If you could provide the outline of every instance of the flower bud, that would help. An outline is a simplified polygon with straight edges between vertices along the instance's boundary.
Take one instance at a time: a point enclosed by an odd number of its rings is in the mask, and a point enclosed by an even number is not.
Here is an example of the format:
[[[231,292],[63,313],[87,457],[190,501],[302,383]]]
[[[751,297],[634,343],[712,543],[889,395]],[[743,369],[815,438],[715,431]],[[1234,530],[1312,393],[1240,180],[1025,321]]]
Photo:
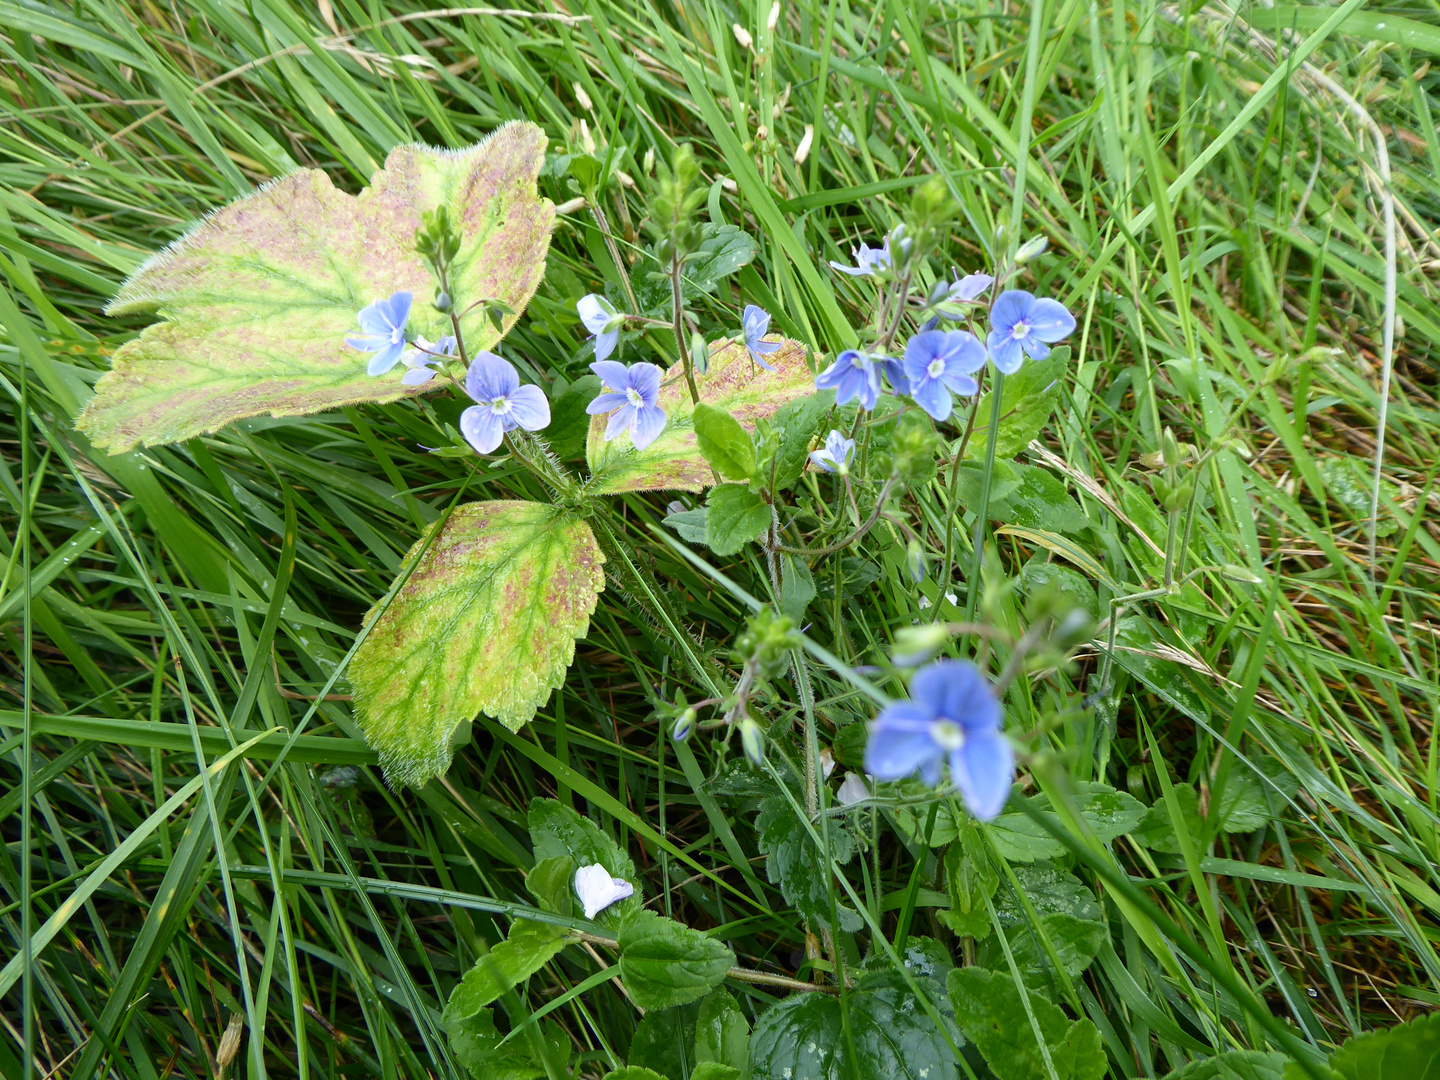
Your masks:
[[[645,153],[642,164],[644,173],[648,176],[653,175],[655,167],[655,150],[652,145]]]
[[[453,301],[448,292],[442,290],[438,290],[432,305],[436,310],[443,313],[447,313],[451,311],[453,307]]]
[[[1178,466],[1184,462],[1185,456],[1183,451],[1171,428],[1165,427],[1162,437],[1162,453],[1165,464],[1172,467]]]
[[[579,122],[580,144],[585,153],[594,156],[597,150],[596,143],[589,130],[586,121],[582,119]]]
[[[1178,512],[1187,506],[1194,492],[1194,483],[1188,480],[1179,484],[1162,499],[1162,504],[1167,512],[1174,513]]]
[[[794,160],[797,165],[803,164],[808,157],[813,143],[814,135],[814,126],[808,123],[804,129],[804,133],[800,142],[795,151]]]
[[[907,545],[906,560],[907,569],[913,581],[918,584],[926,578],[926,567],[924,550],[918,539],[911,539]]]
[[[732,32],[734,36],[741,48],[748,51],[753,49],[753,39],[749,32],[739,24],[736,23],[732,25]]]
[[[593,104],[591,100],[581,84],[577,82],[574,85],[574,92],[578,103],[582,109],[588,112],[593,110]]]
[[[751,718],[746,716],[739,722],[742,746],[747,757],[757,767],[763,765],[765,758],[764,734],[758,723]]]
[[[1224,564],[1221,569],[1222,576],[1229,579],[1250,584],[1261,584],[1264,580],[1250,569],[1234,564]]]
[[[677,742],[685,742],[694,731],[696,720],[696,709],[687,707],[681,714],[676,721],[672,729],[672,739]]]
[[[1032,260],[1045,252],[1048,247],[1048,237],[1041,235],[1030,239],[1020,247],[1015,256],[1015,262],[1022,265]]]
[[[775,0],[771,8],[766,25],[769,32],[773,33],[779,21],[781,10],[781,6],[779,0]]]
[[[949,628],[943,623],[930,623],[898,629],[895,634],[895,647],[891,661],[898,667],[913,667],[925,662],[941,649],[950,639]]]

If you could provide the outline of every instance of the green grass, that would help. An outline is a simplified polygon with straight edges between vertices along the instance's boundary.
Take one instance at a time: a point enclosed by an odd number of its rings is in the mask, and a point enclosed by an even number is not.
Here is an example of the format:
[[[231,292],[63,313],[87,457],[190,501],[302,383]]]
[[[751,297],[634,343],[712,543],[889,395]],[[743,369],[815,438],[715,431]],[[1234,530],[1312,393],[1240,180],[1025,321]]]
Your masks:
[[[768,5],[592,3],[570,19],[424,12],[344,1],[0,3],[0,294],[3,468],[0,939],[0,1074],[206,1078],[231,1015],[243,1016],[247,1041],[230,1075],[460,1077],[437,1020],[452,985],[524,900],[525,806],[537,794],[571,801],[627,845],[663,909],[728,940],[745,966],[793,974],[805,929],[758,872],[752,808],[700,785],[719,759],[704,739],[675,757],[653,703],[692,685],[660,630],[606,592],[566,684],[517,737],[481,717],[447,778],[419,793],[387,791],[350,718],[345,686],[338,666],[417,535],[469,484],[469,495],[544,497],[517,464],[458,466],[418,448],[434,434],[415,403],[241,424],[189,443],[112,457],[89,447],[70,424],[115,347],[145,324],[99,314],[123,277],[207,210],[300,165],[357,191],[398,142],[466,145],[512,117],[541,123],[557,148],[588,127],[636,182],[604,206],[624,259],[635,251],[651,182],[643,160],[692,142],[711,185],[708,213],[755,233],[761,256],[699,313],[713,336],[734,332],[742,295],[772,310],[778,327],[827,354],[852,343],[868,294],[824,265],[893,225],[919,178],[939,174],[963,209],[949,244],[963,270],[985,268],[1017,232],[1052,240],[1023,280],[1077,312],[1076,357],[1043,443],[1091,518],[1099,602],[1155,584],[1166,531],[1147,479],[1163,427],[1204,449],[1226,436],[1227,409],[1244,399],[1237,444],[1208,463],[1189,565],[1249,567],[1261,585],[1207,572],[1171,601],[1134,603],[1121,637],[1115,710],[1084,712],[1049,736],[1056,774],[1036,766],[1029,793],[1069,777],[1105,780],[1150,802],[1186,782],[1207,802],[1263,770],[1269,821],[1249,833],[1183,832],[1178,856],[1117,839],[1081,865],[1091,883],[1124,870],[1137,900],[1112,907],[1114,944],[1063,999],[1101,1027],[1114,1077],[1150,1077],[1218,1049],[1274,1043],[1237,988],[1246,986],[1302,1039],[1322,1047],[1440,1006],[1440,838],[1435,738],[1440,410],[1433,376],[1440,336],[1440,105],[1435,2],[1357,11],[1338,29],[1327,8],[1221,9],[1053,0],[1033,9],[880,0],[787,2],[772,40]],[[822,742],[874,712],[845,665],[874,664],[920,609],[894,539],[878,537],[867,551],[880,575],[856,603],[817,602],[808,638],[836,659],[812,666]],[[505,348],[542,384],[584,371],[573,300],[620,277],[594,221],[581,210],[558,223],[544,283]],[[664,498],[627,499],[633,547],[717,658],[749,614],[744,599],[654,535]],[[926,898],[943,885],[887,833],[873,864],[849,878],[886,931],[938,932]],[[556,1009],[590,1078],[623,1058],[637,1015],[611,983]],[[1098,649],[1009,696],[1015,725],[1093,693]],[[599,970],[567,954],[532,981],[523,1008],[539,1009]],[[911,499],[937,562],[946,542],[945,494],[939,481]],[[1066,555],[1002,526],[993,539],[1005,570]],[[1388,245],[1377,151],[1360,108],[1386,138],[1396,225]],[[1267,58],[1278,38],[1296,43],[1356,107],[1300,67]],[[1373,542],[1371,470],[1386,378],[1391,389]],[[718,568],[739,587],[763,588],[754,555]],[[1015,626],[1024,600],[994,591],[986,616]],[[1394,271],[1393,379],[1386,347],[1387,267]],[[749,986],[736,991],[753,1014],[773,995]],[[737,47],[733,22],[753,33],[759,54]],[[541,190],[558,204],[573,194],[548,177]]]

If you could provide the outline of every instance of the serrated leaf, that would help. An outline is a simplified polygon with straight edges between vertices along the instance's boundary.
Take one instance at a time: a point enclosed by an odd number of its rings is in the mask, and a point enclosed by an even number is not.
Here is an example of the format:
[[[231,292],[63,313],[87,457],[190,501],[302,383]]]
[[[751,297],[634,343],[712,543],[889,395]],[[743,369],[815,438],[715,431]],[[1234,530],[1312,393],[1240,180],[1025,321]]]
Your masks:
[[[1082,973],[1094,960],[1109,939],[1108,930],[1103,923],[1061,913],[1041,914],[1040,923],[1067,974],[1073,978]],[[1059,987],[1058,978],[1036,927],[1027,921],[1024,925],[1008,931],[1012,957],[1028,988],[1053,995]],[[987,943],[979,958],[982,965],[998,972],[1008,973],[1010,967],[997,943]]]
[[[940,920],[956,934],[981,939],[989,935],[992,928],[986,899],[994,895],[999,884],[999,876],[974,825],[966,821],[956,841],[947,848],[943,859],[950,907],[937,913]]]
[[[816,433],[825,406],[833,404],[833,390],[797,398],[779,409],[772,422],[781,435],[775,461],[775,486],[778,491],[789,490],[803,474],[807,461],[811,442]]]
[[[1232,1050],[1211,1057],[1193,1061],[1166,1075],[1162,1080],[1281,1080],[1287,1059],[1282,1053],[1241,1050]]]
[[[832,873],[822,851],[812,842],[803,822],[798,819],[786,799],[777,795],[764,799],[757,820],[758,848],[767,858],[766,864],[768,880],[778,885],[784,898],[808,922],[849,933],[858,931],[863,924],[859,914],[836,899],[839,927],[832,927],[829,884]],[[828,825],[831,853],[836,864],[843,865],[853,856],[853,839],[832,820]]]
[[[1094,893],[1071,872],[1053,865],[1016,865],[1012,870],[1031,906],[1041,916],[1058,913],[1094,922],[1103,921],[1104,913]],[[1004,882],[996,895],[995,904],[998,921],[1008,930],[1027,925],[1029,916],[1008,883]]]
[[[1051,1080],[1018,989],[1010,976],[974,967],[952,970],[947,981],[957,1023],[980,1051],[994,1074],[1007,1080]],[[1102,1045],[1099,1030],[1088,1018],[1070,1022],[1059,1007],[1032,993],[1029,1000],[1059,1080],[1101,1080],[1109,1067]]]
[[[800,556],[783,554],[779,556],[780,572],[780,588],[778,603],[781,614],[788,616],[798,625],[803,625],[805,610],[816,595],[816,588],[812,572]]]
[[[435,388],[402,386],[403,365],[378,378],[365,373],[369,356],[345,344],[346,334],[358,334],[358,310],[399,290],[415,294],[410,328],[434,341],[449,331],[449,320],[428,306],[435,280],[413,243],[425,211],[446,204],[464,237],[452,269],[452,293],[460,310],[482,297],[501,300],[516,313],[505,317],[506,330],[519,317],[543,274],[555,210],[535,189],[547,142],[541,127],[512,122],[469,150],[453,151],[413,145],[397,147],[358,197],[338,190],[323,171],[304,168],[222,208],[142,266],[105,309],[112,315],[158,310],[163,319],[121,347],[76,425],[97,445],[113,452],[193,437],[245,417],[301,415],[361,402],[391,401]],[[470,354],[492,347],[500,336],[478,308],[461,319]]]
[[[756,243],[750,235],[735,225],[710,223],[701,227],[702,240],[697,250],[685,261],[683,287],[689,299],[698,298],[699,294],[712,292],[721,279],[738,271],[753,260],[758,250]]]
[[[706,508],[701,507],[669,514],[661,523],[676,531],[684,541],[704,544],[706,532]]]
[[[653,490],[685,490],[699,492],[713,484],[713,473],[698,447],[693,420],[693,407],[682,371],[676,365],[665,374],[658,405],[667,412],[667,426],[660,436],[641,452],[624,436],[605,442],[606,416],[592,417],[587,446],[587,457],[593,476],[588,489],[597,494]],[[771,417],[789,401],[814,393],[813,377],[806,363],[806,349],[801,343],[788,339],[766,360],[778,370],[769,373],[752,362],[742,341],[725,340],[711,345],[707,372],[695,376],[702,402],[727,410],[747,432],[753,432],[756,419]]]
[[[892,1080],[948,1080],[955,1076],[956,1060],[953,1051],[895,971],[862,979],[848,996],[849,1030],[847,1039],[838,997],[816,993],[790,995],[758,1018],[751,1041],[751,1065],[756,1078],[795,1080],[850,1080],[854,1076]],[[853,1044],[855,1060],[848,1058]]]
[[[1440,1013],[1431,1013],[1415,1020],[1387,1029],[1365,1033],[1348,1039],[1330,1059],[1329,1068],[1338,1080],[1440,1080]],[[1283,1080],[1305,1080],[1306,1072],[1293,1062],[1286,1065]]]
[[[1069,346],[1062,345],[1053,349],[1048,357],[1041,361],[1026,361],[1017,373],[1006,377],[1002,395],[1000,428],[997,440],[997,458],[1013,458],[1038,436],[1048,421],[1059,398],[1062,380],[1067,378],[1071,351]],[[987,392],[979,399],[974,425],[974,436],[967,447],[966,457],[983,458],[987,450],[989,420],[993,403],[993,392]]]
[[[566,928],[519,918],[512,923],[506,940],[493,946],[488,954],[480,957],[453,990],[445,1008],[444,1019],[447,1023],[467,1020],[543,967],[573,939]]]
[[[603,558],[587,522],[568,512],[539,502],[498,501],[461,505],[443,523],[428,550],[424,537],[407,553],[406,564],[420,558],[410,578],[374,624],[349,665],[356,719],[393,785],[420,786],[449,767],[451,736],[457,725],[484,711],[515,732],[562,682],[603,585]]]
[[[596,864],[604,866],[611,876],[626,879],[635,887],[635,895],[630,900],[622,901],[609,910],[614,911],[629,910],[626,905],[638,906],[642,897],[641,880],[630,857],[592,821],[555,799],[537,798],[530,803],[527,822],[534,854],[537,860],[565,857],[572,859],[576,868]],[[573,889],[573,873],[570,884]]]
[[[496,1029],[491,1008],[485,1008],[465,1019],[450,1019],[444,1025],[452,1052],[477,1080],[534,1080],[548,1074],[529,1040],[520,1035],[501,1046],[504,1036]],[[541,1035],[552,1061],[563,1064],[568,1058],[571,1044],[561,1027],[553,1022],[543,1022]]]
[[[748,1061],[750,1024],[729,992],[719,987],[701,1001],[696,1023],[694,1050],[694,1059],[698,1064],[692,1080],[699,1074],[699,1066],[709,1062],[743,1071]]]
[[[1108,785],[1091,782],[1078,782],[1073,785],[1076,805],[1080,813],[1101,841],[1109,841],[1138,827],[1146,818],[1148,810],[1139,800]],[[1029,862],[1060,857],[1068,850],[1037,822],[1019,811],[998,816],[987,826],[1000,854],[1010,862]],[[1033,800],[1034,808],[1051,814],[1049,798],[1041,794]]]
[[[999,500],[992,501],[989,517],[1009,524],[1063,534],[1075,534],[1087,529],[1089,522],[1079,505],[1067,492],[1064,484],[1048,470],[1034,466],[1016,464],[1012,466],[1019,482]]]
[[[713,1061],[699,1063],[691,1074],[690,1080],[741,1080],[743,1073],[741,1069]]]
[[[586,411],[587,406],[601,392],[602,386],[598,376],[587,373],[569,384],[551,400],[551,422],[544,432],[544,436],[554,454],[564,462],[584,456],[591,418]]]
[[[770,524],[772,517],[771,506],[745,484],[723,483],[711,489],[707,500],[705,542],[716,555],[730,555],[740,551],[746,544],[762,535]]]
[[[573,883],[577,867],[573,858],[568,855],[560,855],[538,860],[526,878],[526,888],[535,899],[538,907],[558,915],[570,917],[574,908],[574,896]]]
[[[692,419],[698,447],[708,464],[724,479],[739,481],[747,480],[755,470],[756,458],[755,446],[751,436],[729,412],[702,401],[694,408]]]
[[[621,978],[634,1004],[643,1009],[667,1009],[701,999],[723,980],[735,963],[734,955],[728,946],[672,919],[641,908],[626,917],[620,928],[618,939],[620,949],[619,968]]]
[[[667,1078],[684,1078],[694,1064],[694,1049],[697,1019],[701,1005],[697,1001],[671,1009],[653,1010],[647,1013],[637,1026],[629,1048],[628,1061],[632,1067],[647,1068]]]
[[[605,1074],[604,1080],[669,1080],[669,1078],[644,1067],[630,1066],[625,1066]]]

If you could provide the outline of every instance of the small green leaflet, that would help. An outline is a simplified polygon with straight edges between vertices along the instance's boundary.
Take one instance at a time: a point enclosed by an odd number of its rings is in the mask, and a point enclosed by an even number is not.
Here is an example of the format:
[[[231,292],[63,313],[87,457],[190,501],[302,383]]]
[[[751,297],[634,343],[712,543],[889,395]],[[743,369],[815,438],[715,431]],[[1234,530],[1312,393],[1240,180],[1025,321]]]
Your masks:
[[[1007,1080],[1051,1080],[1043,1056],[1016,985],[1010,976],[973,967],[953,970],[947,980],[957,1023],[979,1049],[994,1074]],[[1029,1000],[1059,1080],[1101,1080],[1109,1068],[1098,1028],[1088,1018],[1070,1022],[1060,1008],[1032,992]]]
[[[1133,796],[1100,783],[1080,782],[1075,784],[1076,808],[1100,840],[1107,841],[1133,830],[1147,817],[1148,809]],[[1068,850],[1037,822],[1019,811],[1003,814],[986,826],[1000,854],[1010,862],[1027,862],[1060,857]],[[1032,800],[1036,809],[1053,814],[1048,798],[1041,794]]]
[[[1015,457],[1042,431],[1059,399],[1062,381],[1067,378],[1071,352],[1070,346],[1061,345],[1053,349],[1044,361],[1027,361],[1016,374],[1006,377],[1003,389],[1000,428],[997,440],[997,458],[1007,459]],[[986,392],[977,403],[973,435],[967,447],[966,457],[983,458],[987,449],[989,420],[994,393]]]
[[[451,736],[457,725],[483,710],[513,731],[522,727],[562,681],[604,584],[602,555],[586,521],[561,509],[535,502],[499,501],[461,505],[443,524],[427,550],[425,537],[407,555],[406,565],[420,558],[406,583],[385,610],[373,609],[366,621],[376,620],[348,668],[357,720],[392,784],[420,786],[449,767]]]
[[[724,483],[712,488],[707,502],[705,518],[705,542],[715,554],[725,556],[737,553],[749,542],[758,538],[771,523],[772,513],[771,506],[745,484]]]
[[[518,918],[512,923],[506,940],[494,946],[486,956],[481,956],[452,992],[445,1009],[444,1020],[449,1023],[469,1020],[509,990],[541,969],[574,938],[565,928]]]
[[[634,1005],[644,1009],[666,1009],[701,999],[723,980],[736,960],[728,946],[672,919],[641,908],[625,918],[618,935],[620,949],[619,968],[621,979]]]
[[[634,889],[633,896],[611,905],[597,915],[596,921],[613,930],[621,926],[632,913],[639,910],[643,902],[643,884],[629,856],[592,821],[554,799],[536,798],[529,804],[528,825],[536,865],[526,884],[542,907],[559,912],[561,904],[570,903],[575,914],[581,912],[574,893],[575,869],[599,863],[613,877],[628,880]],[[562,868],[566,863],[565,878],[561,880]]]
[[[1210,1057],[1191,1062],[1166,1075],[1162,1080],[1281,1080],[1287,1060],[1282,1053],[1242,1050],[1232,1050]]]
[[[681,370],[677,365],[665,374],[658,405],[667,413],[667,426],[660,436],[643,451],[637,451],[627,436],[605,441],[606,416],[592,417],[587,446],[587,457],[593,475],[587,489],[594,494],[609,494],[627,491],[674,490],[700,491],[714,483],[713,471],[699,449],[694,426],[692,402]],[[788,339],[767,359],[777,370],[769,373],[753,363],[742,341],[724,340],[711,346],[708,371],[695,377],[703,402],[728,411],[746,431],[753,432],[756,419],[771,417],[789,401],[814,393],[813,377],[807,365],[805,345]]]
[[[748,1062],[749,1023],[730,993],[722,988],[718,988],[702,1000],[696,1022],[694,1060],[699,1063],[714,1062],[742,1071]]]
[[[114,452],[189,438],[246,417],[302,415],[354,403],[391,401],[434,388],[402,386],[403,365],[378,378],[366,374],[368,355],[346,345],[345,337],[359,332],[357,314],[365,305],[404,290],[415,295],[409,328],[433,341],[449,331],[449,320],[428,305],[435,286],[430,271],[413,247],[423,212],[445,204],[464,235],[452,272],[452,294],[460,311],[479,298],[500,300],[512,310],[503,323],[506,331],[524,310],[543,273],[555,209],[535,188],[548,140],[540,127],[530,123],[509,123],[469,150],[453,151],[414,145],[397,147],[358,197],[336,189],[323,171],[303,169],[272,183],[214,213],[147,263],[121,287],[106,313],[125,314],[157,310],[163,318],[120,348],[76,425],[98,446]],[[490,348],[501,336],[478,309],[461,319],[469,354]]]

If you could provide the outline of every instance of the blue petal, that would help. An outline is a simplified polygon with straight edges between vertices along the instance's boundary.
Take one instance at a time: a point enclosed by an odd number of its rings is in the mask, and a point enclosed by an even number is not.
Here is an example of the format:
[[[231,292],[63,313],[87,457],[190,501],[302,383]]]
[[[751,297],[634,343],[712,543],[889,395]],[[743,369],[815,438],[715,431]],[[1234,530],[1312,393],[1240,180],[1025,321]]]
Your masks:
[[[1051,349],[1039,339],[1033,332],[1021,341],[1025,352],[1031,359],[1042,360],[1048,357]]]
[[[605,387],[613,391],[622,391],[630,386],[630,373],[626,366],[616,361],[598,360],[589,365],[591,371],[598,376]]]
[[[407,371],[402,378],[402,384],[411,386],[423,384],[431,380],[437,373],[434,369],[424,366],[417,366]]]
[[[937,769],[944,762],[944,753],[926,732],[911,733],[884,730],[877,727],[870,734],[864,757],[864,771],[881,780],[898,780],[909,776],[928,765]]]
[[[357,315],[357,321],[362,329],[366,334],[381,337],[388,341],[393,327],[390,321],[389,302],[377,300],[361,309]]]
[[[1036,300],[1029,314],[1029,321],[1033,334],[1042,341],[1052,343],[1062,340],[1073,332],[1076,326],[1076,321],[1069,311],[1057,301],[1047,298]]]
[[[368,352],[375,352],[387,348],[391,343],[390,337],[387,335],[382,337],[378,336],[352,337],[346,338],[346,344],[358,350]]]
[[[844,265],[836,261],[831,260],[828,265],[833,269],[853,277],[864,276],[871,276],[874,271],[866,267],[852,267]]]
[[[1019,290],[1007,290],[999,296],[992,307],[990,314],[990,323],[992,330],[1009,334],[1015,324],[1025,318],[1031,307],[1034,298],[1030,293]]]
[[[465,385],[467,393],[475,400],[484,403],[497,398],[510,398],[520,386],[518,373],[512,364],[491,352],[480,352],[472,360],[467,372]]]
[[[413,294],[407,290],[392,294],[388,301],[391,325],[394,329],[403,329],[407,324],[413,301]]]
[[[510,414],[518,425],[526,430],[535,431],[542,430],[550,423],[551,415],[547,398],[539,386],[531,385],[524,385],[517,388],[510,396],[512,409]]]
[[[618,343],[619,333],[618,327],[617,329],[599,333],[595,336],[594,353],[597,360],[604,360],[613,353]]]
[[[1013,749],[1003,734],[996,732],[968,738],[965,745],[951,755],[950,764],[952,778],[971,814],[981,821],[990,821],[999,814],[1008,799],[1014,781],[1015,761]]]
[[[610,392],[599,395],[587,405],[586,412],[591,415],[602,414],[627,404],[628,400],[625,394]]]
[[[967,660],[937,660],[917,672],[910,685],[911,700],[929,710],[935,717],[949,720],[962,726],[968,735],[997,731],[1000,726],[1002,711],[984,676],[976,666]]]
[[[629,370],[630,385],[638,392],[646,405],[654,405],[658,400],[663,373],[657,365],[646,362],[632,364]]]
[[[386,373],[393,368],[400,359],[406,348],[404,342],[398,342],[387,346],[372,356],[367,365],[367,373],[372,376],[378,376]]]
[[[944,421],[950,417],[953,406],[952,395],[940,380],[927,378],[913,383],[911,395],[917,404],[936,421]]]
[[[603,333],[611,321],[617,316],[612,305],[598,294],[588,294],[576,302],[577,312],[583,324],[593,334]]]
[[[946,386],[952,393],[962,396],[973,396],[979,392],[978,382],[971,375],[956,375],[952,376],[947,374],[942,380]]]
[[[605,441],[611,441],[632,427],[636,420],[637,410],[628,402],[616,410],[610,417],[605,434]]]
[[[745,339],[749,343],[764,337],[768,330],[771,317],[765,310],[754,304],[748,304],[744,310],[742,320],[742,327]]]
[[[990,358],[997,369],[1006,374],[1013,374],[1019,370],[1024,361],[1024,354],[1021,344],[1011,336],[1008,331],[1003,332],[997,329],[991,331],[987,342]]]
[[[654,404],[647,404],[636,411],[636,417],[631,430],[632,442],[636,449],[643,450],[659,436],[665,427],[667,418],[666,413]]]
[[[827,449],[822,448],[811,452],[808,459],[819,469],[829,474],[837,471],[837,463]]]
[[[763,358],[762,354],[758,352],[755,346],[748,346],[747,348],[751,359],[756,364],[765,370],[773,372],[777,370],[774,366],[766,362]]]
[[[946,360],[946,373],[971,374],[983,368],[987,359],[986,349],[974,335],[964,330],[949,331],[949,349]]]
[[[491,454],[503,440],[504,426],[501,420],[489,407],[476,405],[468,408],[461,414],[459,426],[462,434],[474,449],[481,454]]]

